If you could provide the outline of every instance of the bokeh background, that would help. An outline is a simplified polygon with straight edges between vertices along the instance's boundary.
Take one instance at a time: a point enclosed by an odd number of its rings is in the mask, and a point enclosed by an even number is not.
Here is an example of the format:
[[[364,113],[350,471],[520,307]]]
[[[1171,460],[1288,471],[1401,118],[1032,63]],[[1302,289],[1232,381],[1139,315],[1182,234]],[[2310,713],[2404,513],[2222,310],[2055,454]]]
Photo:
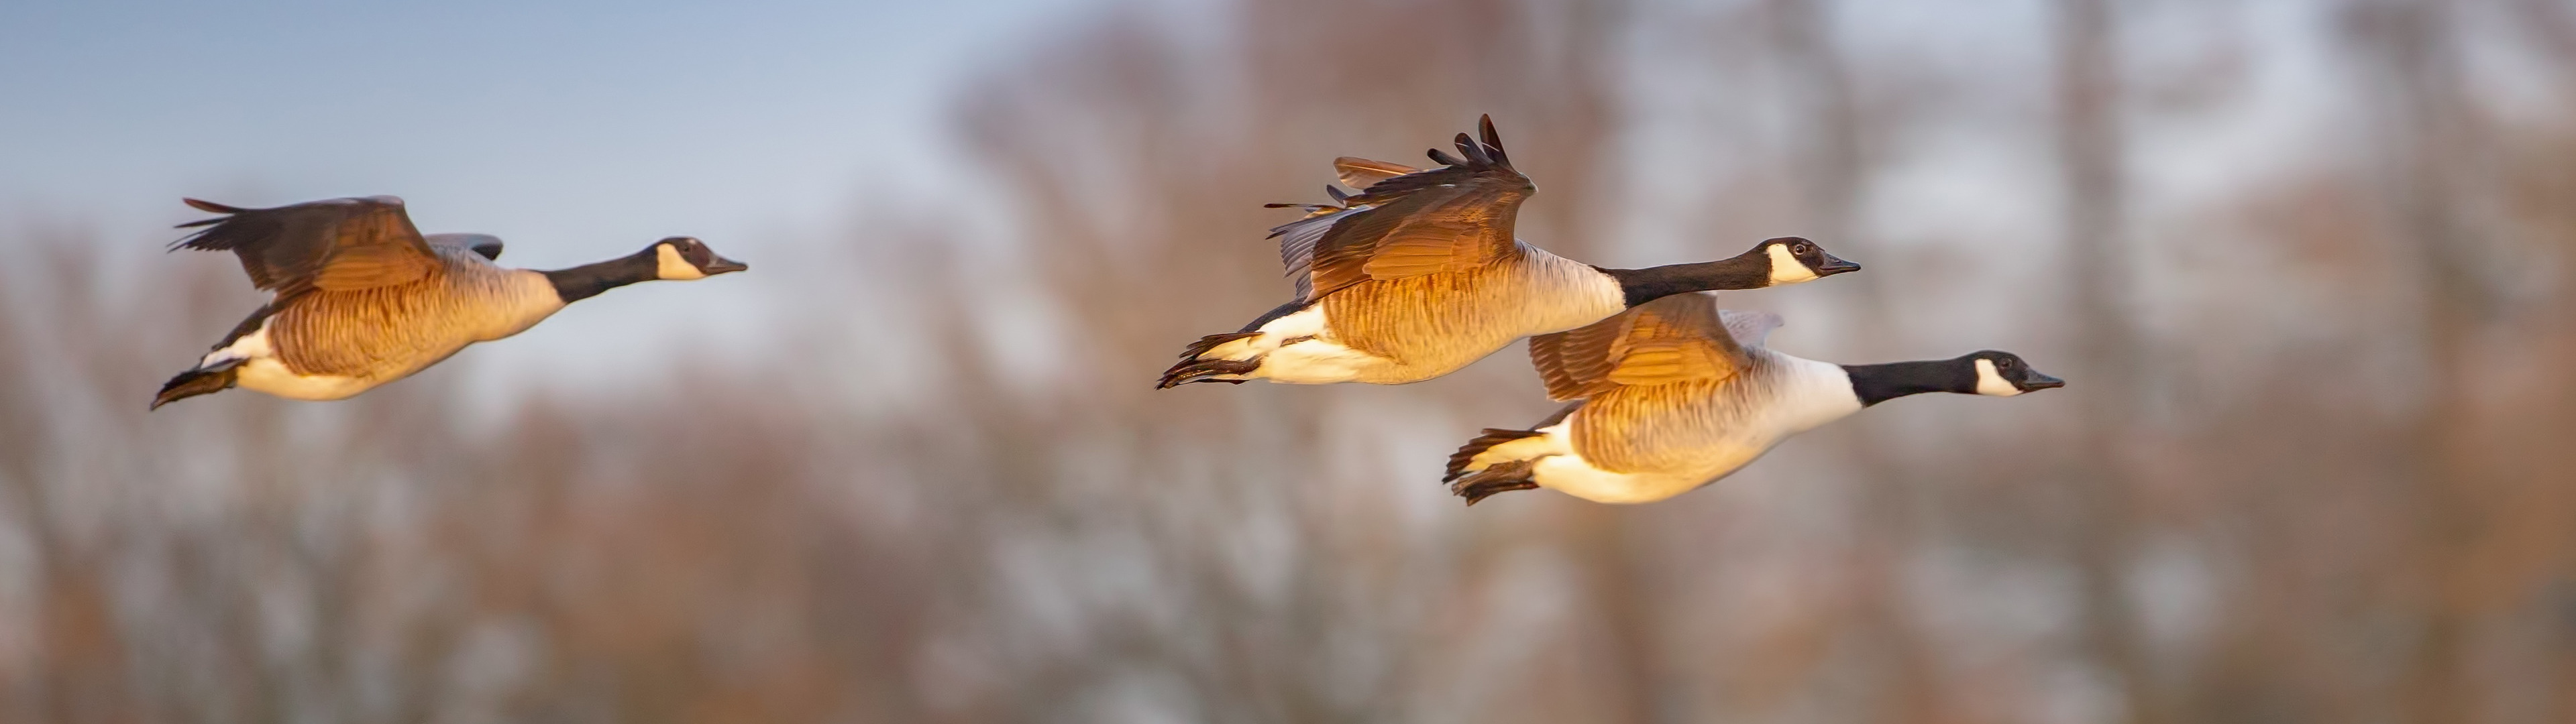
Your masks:
[[[204,4],[34,0],[0,8],[0,721],[87,722],[2576,722],[2576,4],[2560,0],[997,0],[951,3]],[[2072,385],[2028,398],[1909,398],[1797,439],[1733,478],[1669,502],[1627,509],[1530,491],[1462,509],[1436,480],[1444,454],[1480,427],[1527,424],[1551,410],[1516,346],[1455,376],[1405,387],[1149,386],[1182,342],[1236,326],[1286,297],[1260,203],[1317,199],[1336,154],[1409,161],[1488,111],[1540,191],[1523,212],[1526,239],[1596,264],[1631,266],[1726,257],[1769,235],[1809,235],[1868,271],[1728,300],[1788,317],[1775,348],[1850,363],[2013,349]],[[260,300],[225,255],[163,255],[184,194],[251,206],[375,192],[405,195],[424,230],[501,233],[516,265],[567,267],[685,232],[755,266],[750,274],[624,289],[358,400],[309,405],[235,391],[144,414],[151,393]]]

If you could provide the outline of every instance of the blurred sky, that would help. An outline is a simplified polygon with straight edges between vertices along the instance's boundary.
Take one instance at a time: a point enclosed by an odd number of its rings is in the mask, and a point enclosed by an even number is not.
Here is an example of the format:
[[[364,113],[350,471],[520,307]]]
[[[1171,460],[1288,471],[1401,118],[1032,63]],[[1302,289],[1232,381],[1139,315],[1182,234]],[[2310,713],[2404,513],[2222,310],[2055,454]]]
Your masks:
[[[1028,56],[1021,49],[1101,18],[1113,0],[967,0],[939,3],[741,2],[338,4],[275,1],[240,7],[174,2],[0,2],[0,233],[59,227],[88,232],[118,254],[153,255],[178,235],[169,225],[202,216],[176,202],[183,195],[252,206],[382,192],[405,197],[423,230],[495,232],[511,242],[504,263],[548,269],[622,255],[666,234],[693,234],[754,267],[742,277],[621,291],[504,343],[481,346],[430,372],[607,391],[640,378],[683,337],[687,354],[790,354],[799,340],[770,323],[766,302],[830,303],[832,246],[866,242],[871,213],[941,199],[977,209],[946,132],[955,90]],[[2056,180],[2042,145],[2003,147],[1987,129],[2004,120],[1966,112],[1941,141],[1916,143],[1872,195],[1887,223],[1860,232],[1901,245],[1931,228],[1973,228],[1991,239],[2044,241]],[[2313,74],[2294,70],[2251,80],[2253,102],[2177,123],[2143,119],[2138,169],[2152,218],[2162,188],[2228,194],[2264,159],[2293,159],[2301,114]],[[2032,73],[2045,13],[2028,2],[1933,6],[1871,1],[1852,11],[1850,46],[1969,77]],[[1645,195],[1650,203],[1626,211],[1623,235],[1651,242],[1605,263],[1644,264],[1702,253],[1695,211],[1706,200]],[[2138,49],[2185,51],[2241,33],[2223,4],[2182,4],[2141,16],[2131,32]],[[1648,117],[1633,144],[1641,155],[1688,154],[1701,114],[1652,112],[1660,105],[1733,102],[1668,90],[1640,93]],[[1637,41],[1627,62],[1646,68],[1707,43],[1695,4],[1677,4],[1669,37]],[[2015,99],[1985,106],[2043,115],[2046,77],[2031,75],[2003,85]],[[2273,1],[2248,14],[2251,27],[2301,28],[2300,5]],[[107,267],[172,273],[190,264],[229,264],[216,255],[183,255]],[[862,344],[874,320],[855,307],[842,312]],[[1637,82],[1685,89],[1710,85],[1646,72]],[[2297,48],[2298,33],[2264,32],[2264,49]],[[1639,188],[1703,188],[1647,174]],[[989,215],[947,213],[953,223],[990,223]],[[1165,3],[1157,18],[1187,13],[1187,3]],[[1806,323],[1784,339],[1829,331]],[[2156,66],[2160,52],[2138,52],[2141,66]],[[260,298],[242,284],[244,311]]]
[[[521,339],[472,351],[458,361],[501,354],[516,369],[554,367],[573,357],[638,353],[659,347],[672,328],[731,327],[728,344],[759,336],[722,314],[749,312],[743,291],[790,272],[779,251],[846,227],[855,199],[869,193],[929,194],[950,183],[942,115],[959,80],[1017,55],[1011,49],[1102,0],[954,0],[946,2],[655,2],[229,3],[15,0],[0,4],[0,227],[19,234],[31,224],[91,231],[119,249],[152,252],[178,235],[169,225],[201,216],[177,203],[182,195],[255,206],[348,195],[402,195],[422,230],[496,232],[511,243],[503,262],[532,267],[566,266],[628,253],[663,235],[692,234],[755,267],[722,289],[669,287],[625,292],[579,307]]]

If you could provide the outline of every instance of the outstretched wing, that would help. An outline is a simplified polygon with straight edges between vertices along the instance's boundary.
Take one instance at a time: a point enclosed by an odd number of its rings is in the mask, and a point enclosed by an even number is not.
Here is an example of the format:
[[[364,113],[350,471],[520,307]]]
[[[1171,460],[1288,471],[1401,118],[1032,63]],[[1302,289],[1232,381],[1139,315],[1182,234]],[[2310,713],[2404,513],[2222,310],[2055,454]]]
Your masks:
[[[339,291],[372,288],[416,281],[432,272],[438,265],[436,255],[407,217],[401,199],[388,196],[319,201],[265,209],[238,208],[194,199],[184,200],[193,207],[226,216],[183,224],[179,228],[206,227],[173,244],[171,248],[235,252],[256,287],[286,296],[312,289]]]
[[[1728,379],[1749,364],[1749,354],[1741,340],[1748,336],[1757,343],[1778,317],[1761,313],[1719,312],[1708,293],[1688,293],[1665,297],[1585,327],[1530,338],[1530,354],[1552,400],[1585,399],[1617,387],[1667,384],[1687,381]]]
[[[1404,173],[1375,181],[1358,194],[1339,199],[1342,209],[1324,211],[1273,229],[1290,275],[1298,277],[1300,293],[1310,302],[1362,280],[1403,278],[1473,268],[1517,253],[1514,225],[1518,207],[1536,187],[1510,165],[1489,116],[1480,121],[1481,140],[1461,133],[1454,140],[1464,159],[1434,148],[1429,155],[1443,167]],[[1347,158],[1336,161],[1346,179],[1367,177],[1407,167]]]

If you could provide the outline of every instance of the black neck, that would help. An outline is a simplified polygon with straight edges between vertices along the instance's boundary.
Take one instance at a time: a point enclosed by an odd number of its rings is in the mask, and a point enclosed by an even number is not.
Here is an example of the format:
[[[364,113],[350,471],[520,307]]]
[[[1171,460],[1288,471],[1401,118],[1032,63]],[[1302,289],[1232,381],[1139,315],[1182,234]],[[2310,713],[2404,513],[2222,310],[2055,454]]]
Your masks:
[[[542,271],[565,303],[579,301],[617,287],[658,278],[658,258],[652,248],[636,254],[596,263],[559,270]]]
[[[1931,392],[1974,393],[1978,382],[1974,369],[1961,365],[1958,360],[1900,362],[1868,365],[1844,365],[1855,393],[1865,407],[1902,396]]]
[[[1733,258],[1710,262],[1668,265],[1639,269],[1598,269],[1616,280],[1624,293],[1626,305],[1632,307],[1670,295],[1697,291],[1758,289],[1770,284],[1769,259],[1765,256],[1750,253]]]

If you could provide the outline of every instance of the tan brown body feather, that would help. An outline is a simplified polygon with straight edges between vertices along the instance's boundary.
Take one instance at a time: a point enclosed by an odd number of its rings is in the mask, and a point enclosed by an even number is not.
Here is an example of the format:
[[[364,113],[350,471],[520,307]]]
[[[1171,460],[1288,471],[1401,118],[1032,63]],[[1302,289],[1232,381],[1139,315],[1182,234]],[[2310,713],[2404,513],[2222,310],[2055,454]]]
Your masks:
[[[1325,297],[1320,303],[1330,326],[1327,339],[1385,361],[1383,368],[1369,371],[1355,381],[1387,383],[1416,381],[1444,375],[1497,351],[1520,337],[1576,327],[1618,312],[1625,307],[1614,286],[1606,285],[1593,268],[1523,244],[1511,255],[1496,263],[1456,271],[1356,283]]]
[[[1618,386],[1593,397],[1569,418],[1572,449],[1595,468],[1616,473],[1660,473],[1689,478],[1703,478],[1741,463],[1711,452],[1768,448],[1774,441],[1766,426],[1748,424],[1774,402],[1766,354],[1755,354],[1741,373],[1722,379],[1698,379],[1647,386]]]
[[[438,248],[439,264],[429,275],[407,283],[345,291],[314,290],[289,300],[270,322],[269,339],[279,359],[294,374],[342,376],[374,381],[399,379],[445,359],[469,344],[499,339],[521,332],[564,306],[540,273],[496,267],[469,251]]]

